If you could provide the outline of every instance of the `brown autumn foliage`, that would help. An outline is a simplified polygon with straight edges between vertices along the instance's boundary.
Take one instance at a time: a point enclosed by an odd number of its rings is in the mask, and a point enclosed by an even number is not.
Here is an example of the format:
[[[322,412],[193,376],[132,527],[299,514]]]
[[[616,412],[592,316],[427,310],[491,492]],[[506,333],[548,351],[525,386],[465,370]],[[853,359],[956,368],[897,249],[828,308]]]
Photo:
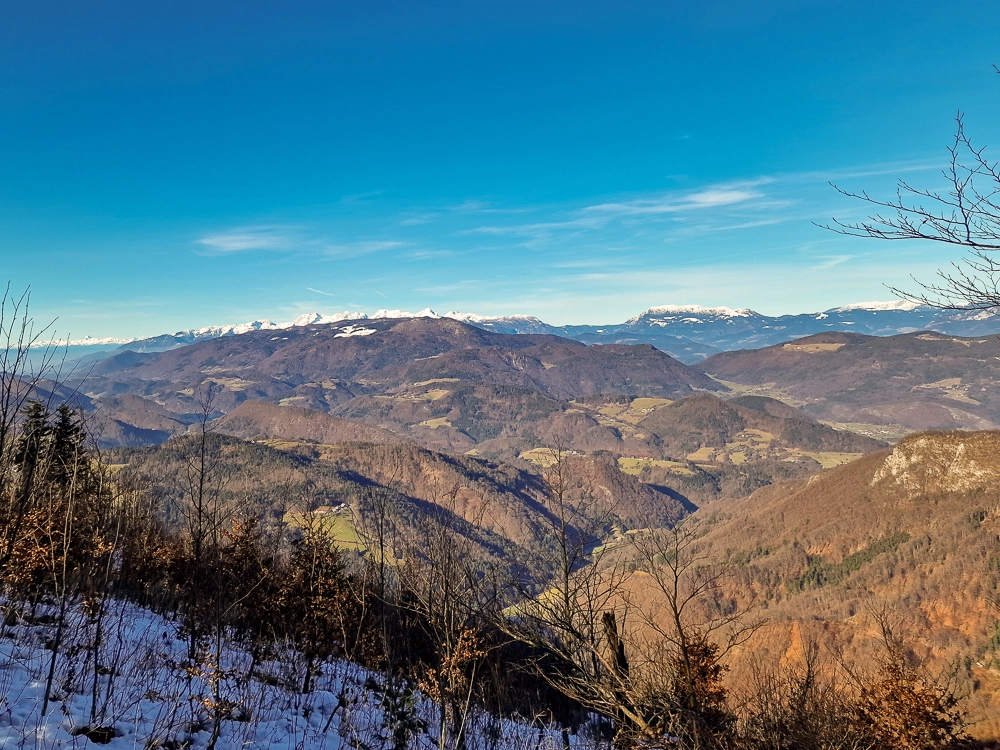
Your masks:
[[[836,471],[791,491],[794,501],[776,489],[746,503],[744,514],[695,522],[696,533],[641,529],[616,536],[606,477],[575,458],[559,463],[542,488],[545,508],[533,554],[516,573],[536,575],[535,581],[511,578],[510,560],[487,554],[468,530],[490,504],[471,504],[470,485],[454,485],[417,524],[400,514],[392,518],[397,539],[385,586],[373,586],[373,559],[339,550],[320,518],[305,511],[299,528],[291,529],[263,503],[250,513],[238,513],[220,488],[202,519],[169,517],[176,503],[124,468],[110,475],[77,441],[74,475],[67,462],[32,465],[30,524],[3,579],[12,616],[29,617],[33,603],[56,604],[55,658],[67,603],[84,600],[96,633],[104,596],[132,597],[187,624],[193,645],[186,669],[209,675],[213,692],[204,699],[214,736],[236,707],[225,691],[222,653],[227,642],[243,642],[258,658],[289,642],[301,657],[296,688],[309,693],[321,662],[346,657],[410,682],[440,701],[438,746],[461,745],[471,707],[510,708],[512,685],[537,701],[531,708],[570,722],[574,711],[595,710],[611,723],[618,747],[756,747],[754,738],[767,733],[771,747],[824,747],[832,724],[856,733],[856,746],[938,750],[961,741],[961,717],[954,693],[937,686],[912,664],[899,640],[877,668],[852,667],[851,679],[822,689],[803,685],[779,665],[760,666],[774,685],[789,686],[741,704],[734,698],[747,673],[741,664],[744,588],[762,596],[772,617],[806,611],[804,596],[841,586],[839,603],[849,605],[849,583],[880,580],[890,556],[894,565],[919,565],[916,529],[969,499],[927,494],[942,477],[903,446],[896,467],[871,484],[886,454],[858,464],[869,478],[865,490],[851,471]],[[859,513],[869,541],[859,548],[845,539],[843,507],[830,507],[830,482]],[[780,549],[758,554],[759,531],[776,521],[794,537]],[[239,455],[239,444],[204,439],[180,448],[196,459],[209,444],[224,448],[213,460]],[[852,487],[893,505],[893,525],[877,526],[878,505],[845,493]],[[927,553],[953,577],[957,549],[926,546]],[[929,443],[954,473],[956,447],[947,439]],[[651,583],[667,598],[664,610],[653,597],[637,597]],[[719,545],[735,537],[747,546],[719,556]],[[938,525],[938,537],[964,539],[960,528]],[[962,454],[976,459],[990,450],[967,442]],[[893,547],[880,541],[913,523]],[[739,525],[740,537],[718,535],[726,524]],[[509,658],[505,672],[490,661],[500,652]],[[975,522],[992,533],[990,510]],[[84,465],[90,480],[68,483]],[[49,414],[38,413],[39,424],[59,425]],[[827,500],[822,508],[805,502],[814,496]],[[813,523],[800,522],[794,513],[809,513]],[[128,559],[140,563],[135,572],[124,567]],[[11,482],[11,491],[23,491],[25,482]]]
[[[872,613],[881,633],[883,648],[874,672],[863,676],[854,671],[851,675],[857,695],[855,709],[859,721],[866,725],[879,746],[896,750],[908,750],[915,747],[937,750],[954,746],[966,740],[964,717],[957,697],[952,691],[930,680],[928,676],[908,661],[904,642],[893,632],[890,618],[883,609]]]
[[[738,502],[708,504],[691,519],[699,528],[702,553],[730,565],[748,583],[748,592],[731,591],[736,598],[751,596],[767,621],[750,641],[732,654],[727,685],[744,685],[752,678],[754,662],[765,661],[772,669],[802,658],[802,642],[816,642],[828,660],[867,666],[870,677],[881,663],[882,635],[865,612],[873,601],[891,607],[894,632],[904,641],[907,662],[924,675],[949,674],[974,737],[989,738],[1000,735],[1000,682],[997,678],[997,613],[992,603],[1000,586],[1000,557],[997,546],[1000,499],[995,492],[996,467],[1000,466],[1000,435],[985,433],[927,433],[906,438],[892,451],[883,451],[818,475],[810,481],[765,488]]]

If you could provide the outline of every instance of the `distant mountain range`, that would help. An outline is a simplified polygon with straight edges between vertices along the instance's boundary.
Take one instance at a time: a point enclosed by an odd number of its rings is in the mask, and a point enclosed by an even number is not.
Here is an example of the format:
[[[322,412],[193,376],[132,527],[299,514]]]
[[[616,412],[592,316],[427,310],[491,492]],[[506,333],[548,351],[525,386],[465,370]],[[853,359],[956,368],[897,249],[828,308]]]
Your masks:
[[[127,342],[117,339],[83,339],[70,342],[75,346],[86,347],[88,355],[96,359],[121,351],[160,352],[205,340],[257,331],[284,330],[293,328],[358,321],[409,318],[454,319],[497,333],[518,334],[551,334],[589,344],[649,344],[687,364],[697,363],[719,352],[766,347],[822,332],[850,332],[883,336],[927,330],[958,336],[978,336],[1000,333],[1000,315],[982,311],[944,311],[902,300],[890,302],[857,303],[820,312],[768,317],[752,310],[690,305],[669,305],[651,308],[631,319],[619,324],[553,326],[531,315],[483,316],[469,313],[451,312],[439,315],[429,308],[416,313],[399,310],[381,310],[370,316],[364,313],[348,312],[333,314],[309,313],[285,323],[260,320],[239,324],[203,327]],[[362,325],[354,335],[364,335]]]
[[[309,451],[330,451],[316,447],[359,443],[389,447],[404,444],[439,453],[515,464],[523,470],[551,460],[551,446],[560,446],[574,456],[590,456],[603,467],[599,485],[610,489],[623,481],[616,467],[662,489],[642,500],[676,508],[720,496],[740,497],[775,479],[802,477],[823,466],[885,446],[885,442],[825,425],[803,411],[761,395],[741,395],[729,386],[647,344],[592,346],[552,335],[499,333],[447,318],[414,317],[318,324],[224,336],[160,352],[123,351],[94,364],[81,380],[70,383],[89,416],[88,428],[104,447],[152,445],[186,433],[207,407],[216,431],[246,439],[280,439],[312,445]]]

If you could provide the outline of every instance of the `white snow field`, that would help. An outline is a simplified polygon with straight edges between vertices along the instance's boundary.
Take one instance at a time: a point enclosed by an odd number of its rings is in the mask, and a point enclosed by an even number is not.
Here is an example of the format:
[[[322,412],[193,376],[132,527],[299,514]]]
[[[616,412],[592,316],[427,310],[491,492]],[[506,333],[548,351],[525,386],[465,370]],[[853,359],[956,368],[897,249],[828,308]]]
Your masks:
[[[53,653],[48,647],[56,628],[40,607],[31,624],[4,625],[0,642],[0,747],[37,750],[105,745],[113,750],[160,747],[171,750],[212,748],[223,750],[262,748],[297,750],[355,748],[361,750],[392,748],[394,731],[406,738],[407,749],[439,748],[439,707],[418,695],[386,697],[386,678],[344,661],[327,662],[309,694],[298,692],[304,673],[299,655],[289,649],[253,665],[249,652],[224,647],[221,669],[216,669],[210,651],[194,665],[187,661],[187,643],[178,638],[178,624],[131,604],[111,601],[105,616],[96,673],[93,656],[93,623],[77,608],[71,612],[57,659],[48,710],[42,714],[44,691]],[[563,750],[566,741],[576,750],[596,747],[595,742],[576,735],[564,737],[558,730],[538,722],[502,720],[480,711],[470,721],[466,746],[470,750]],[[226,709],[215,734],[214,707],[220,705]],[[455,746],[449,736],[444,747]]]

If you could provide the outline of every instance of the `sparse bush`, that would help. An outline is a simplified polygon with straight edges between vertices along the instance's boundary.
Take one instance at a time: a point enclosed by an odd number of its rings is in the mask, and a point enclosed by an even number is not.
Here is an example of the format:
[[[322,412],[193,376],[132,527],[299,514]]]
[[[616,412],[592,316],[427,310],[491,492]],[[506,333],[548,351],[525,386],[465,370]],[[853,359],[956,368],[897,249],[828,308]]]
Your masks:
[[[856,706],[848,689],[836,679],[836,671],[822,670],[818,658],[818,651],[813,644],[807,644],[804,663],[801,667],[790,666],[783,669],[765,668],[759,664],[754,664],[740,703],[734,735],[734,747],[747,750],[875,750],[877,746],[868,726],[859,721]]]

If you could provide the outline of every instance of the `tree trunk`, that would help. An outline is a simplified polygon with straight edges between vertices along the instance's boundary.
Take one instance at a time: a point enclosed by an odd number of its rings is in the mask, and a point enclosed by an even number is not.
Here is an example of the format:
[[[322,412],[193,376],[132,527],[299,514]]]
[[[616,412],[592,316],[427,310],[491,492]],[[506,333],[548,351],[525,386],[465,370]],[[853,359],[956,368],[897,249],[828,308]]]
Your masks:
[[[56,633],[52,643],[52,653],[46,682],[41,713],[43,717],[47,712],[55,671],[57,659],[64,631],[65,617],[67,600],[65,594],[61,597],[59,614]]]
[[[305,676],[302,687],[302,694],[308,694],[310,691],[313,666],[313,656],[307,656],[306,659]]]
[[[609,611],[602,614],[602,621],[608,646],[613,656],[614,678],[613,696],[617,705],[615,712],[614,746],[618,748],[628,748],[631,744],[630,739],[634,734],[636,728],[635,723],[629,716],[629,711],[633,708],[629,701],[626,690],[629,678],[629,665],[625,651],[624,644],[620,637],[614,612]]]

